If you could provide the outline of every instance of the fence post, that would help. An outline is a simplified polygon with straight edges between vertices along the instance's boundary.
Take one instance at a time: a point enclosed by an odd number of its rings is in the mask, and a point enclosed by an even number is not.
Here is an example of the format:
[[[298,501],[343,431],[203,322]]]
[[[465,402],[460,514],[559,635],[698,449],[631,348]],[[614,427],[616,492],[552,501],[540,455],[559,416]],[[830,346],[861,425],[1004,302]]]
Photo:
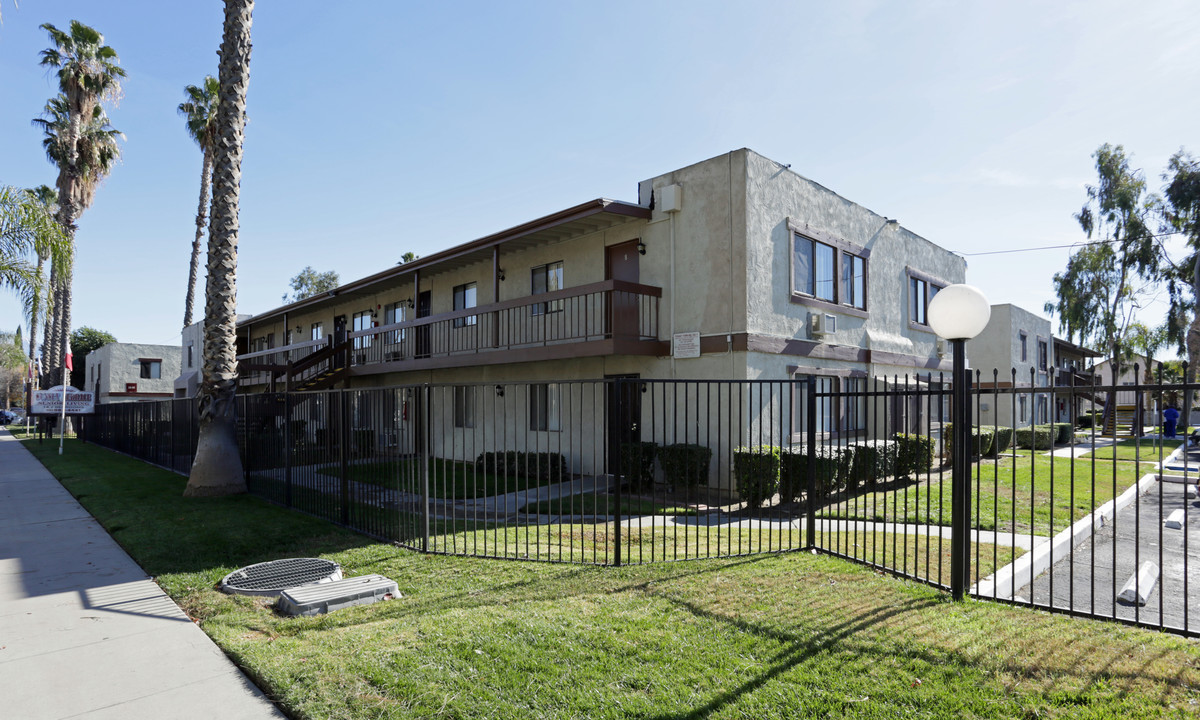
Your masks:
[[[616,399],[613,410],[615,422],[609,422],[608,469],[615,482],[614,536],[615,542],[613,564],[618,567],[622,564],[621,543],[621,499],[622,472],[620,450],[621,438],[626,432],[627,402],[624,394],[626,390],[625,381],[618,378],[613,381],[612,391]]]
[[[421,546],[422,552],[429,552],[428,544],[430,533],[429,480],[429,433],[431,389],[429,383],[421,386],[420,421],[421,434],[420,443],[421,447],[420,460],[422,511],[422,537]]]
[[[816,378],[813,374],[806,378],[805,386],[806,396],[805,410],[806,426],[806,493],[807,505],[806,544],[809,549],[816,548],[816,511],[818,505],[816,495],[816,407]]]
[[[952,475],[951,593],[955,601],[962,600],[969,585],[970,564],[970,465],[972,434],[972,423],[970,403],[970,372],[965,366],[965,340],[950,340],[953,350],[952,413],[951,459]]]
[[[284,428],[283,435],[284,441],[285,481],[285,507],[292,507],[293,499],[292,455],[294,444],[291,437],[292,414],[292,399],[290,391],[284,393]]]
[[[351,434],[348,427],[348,411],[346,399],[348,390],[342,389],[336,396],[338,400],[339,452],[341,482],[340,487],[340,517],[343,524],[349,525],[349,462],[348,451]]]

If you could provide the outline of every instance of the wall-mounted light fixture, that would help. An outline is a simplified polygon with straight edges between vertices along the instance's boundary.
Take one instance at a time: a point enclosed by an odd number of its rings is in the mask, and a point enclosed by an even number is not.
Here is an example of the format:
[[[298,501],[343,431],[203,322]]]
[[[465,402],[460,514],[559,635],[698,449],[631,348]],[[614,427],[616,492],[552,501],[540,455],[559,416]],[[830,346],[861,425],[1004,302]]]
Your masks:
[[[504,387],[501,385],[496,385],[495,390],[497,397],[504,397]]]
[[[405,301],[405,303],[409,309],[415,308],[414,307],[414,302],[412,298],[410,298]]]
[[[505,272],[503,268],[497,268],[497,276],[499,281],[503,281],[506,279]]]
[[[640,241],[637,244],[637,249],[640,255],[646,255],[646,246],[644,242]]]

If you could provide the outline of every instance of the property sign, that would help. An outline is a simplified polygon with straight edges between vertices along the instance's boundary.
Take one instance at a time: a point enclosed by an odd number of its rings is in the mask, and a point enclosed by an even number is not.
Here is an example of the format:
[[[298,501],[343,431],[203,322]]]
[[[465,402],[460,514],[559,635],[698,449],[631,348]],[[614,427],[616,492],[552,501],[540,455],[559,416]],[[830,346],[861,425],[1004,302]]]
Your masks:
[[[137,393],[137,383],[125,383],[125,393]]]
[[[64,396],[63,386],[59,386],[46,390],[34,391],[32,401],[31,414],[58,415],[62,413]],[[94,393],[82,391],[67,386],[65,395],[66,403],[66,414],[89,414],[94,413]]]
[[[674,333],[673,338],[672,349],[673,357],[678,358],[696,358],[700,357],[700,332],[686,332],[684,333]]]

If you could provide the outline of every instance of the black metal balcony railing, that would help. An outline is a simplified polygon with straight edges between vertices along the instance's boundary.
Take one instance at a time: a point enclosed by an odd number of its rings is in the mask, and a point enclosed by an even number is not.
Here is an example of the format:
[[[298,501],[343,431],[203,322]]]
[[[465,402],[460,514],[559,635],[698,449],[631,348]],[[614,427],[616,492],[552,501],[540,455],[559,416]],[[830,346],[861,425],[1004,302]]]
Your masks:
[[[572,355],[662,352],[666,349],[637,346],[658,342],[661,288],[615,280],[605,281],[348,333],[344,359],[331,338],[249,353],[238,357],[241,368],[239,383],[243,386],[269,384],[283,373],[290,375],[293,388],[312,378],[348,367],[381,366],[379,372],[401,371],[408,367],[427,367],[440,361],[461,365],[470,356],[504,352],[503,362],[553,358],[556,346]],[[579,347],[583,343],[593,344],[590,353]]]

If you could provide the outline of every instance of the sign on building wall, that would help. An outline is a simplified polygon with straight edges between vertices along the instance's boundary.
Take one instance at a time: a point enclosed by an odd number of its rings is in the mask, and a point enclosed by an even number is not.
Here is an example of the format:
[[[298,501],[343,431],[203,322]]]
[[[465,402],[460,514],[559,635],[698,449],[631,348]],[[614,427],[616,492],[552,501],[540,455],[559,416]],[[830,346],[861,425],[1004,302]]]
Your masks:
[[[31,413],[36,414],[58,415],[62,413],[64,396],[63,387],[58,386],[47,390],[34,391],[32,400]],[[89,414],[94,413],[94,393],[78,390],[72,387],[68,387],[65,394],[66,404],[66,414]]]
[[[125,393],[136,393],[138,387],[137,383],[125,383]]]
[[[696,358],[700,357],[700,332],[686,332],[684,333],[675,333],[673,336],[672,351],[675,358]]]

